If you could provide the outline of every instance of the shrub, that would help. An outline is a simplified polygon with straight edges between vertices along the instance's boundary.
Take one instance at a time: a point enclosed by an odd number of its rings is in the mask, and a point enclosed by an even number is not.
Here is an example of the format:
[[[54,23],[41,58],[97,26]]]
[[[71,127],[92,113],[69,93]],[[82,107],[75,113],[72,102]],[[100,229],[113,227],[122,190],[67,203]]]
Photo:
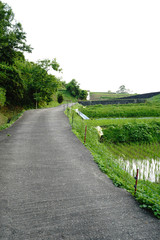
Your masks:
[[[5,97],[6,93],[6,92],[4,88],[0,88],[0,107],[4,106],[6,99],[6,95]]]
[[[58,93],[57,99],[58,103],[62,103],[64,99],[62,94],[60,93]]]
[[[144,123],[130,123],[119,126],[120,125],[110,125],[106,126],[103,130],[104,135],[102,137],[102,141],[104,141],[110,143],[132,143],[130,142],[137,143],[135,142],[142,143],[149,143],[157,141],[159,142],[160,140],[160,128],[159,123],[152,123],[148,124]]]

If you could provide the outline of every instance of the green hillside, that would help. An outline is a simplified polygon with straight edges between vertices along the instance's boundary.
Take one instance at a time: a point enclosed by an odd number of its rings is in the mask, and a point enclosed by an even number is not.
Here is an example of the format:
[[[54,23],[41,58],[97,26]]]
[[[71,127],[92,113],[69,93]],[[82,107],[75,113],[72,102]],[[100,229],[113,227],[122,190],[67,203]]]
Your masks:
[[[131,96],[136,94],[119,93],[107,92],[91,92],[90,95],[91,100],[109,100],[117,98],[121,98]]]

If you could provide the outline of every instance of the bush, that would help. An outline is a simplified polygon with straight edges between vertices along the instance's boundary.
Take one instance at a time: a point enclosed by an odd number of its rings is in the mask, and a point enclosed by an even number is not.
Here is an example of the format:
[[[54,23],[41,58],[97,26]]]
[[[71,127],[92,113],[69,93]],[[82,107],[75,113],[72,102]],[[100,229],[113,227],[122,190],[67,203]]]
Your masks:
[[[62,103],[64,99],[62,94],[60,93],[58,93],[57,99],[58,103]]]
[[[144,143],[159,142],[160,140],[160,127],[159,123],[153,122],[149,123],[151,124],[141,123],[136,123],[130,124],[132,123],[125,124],[121,126],[113,124],[106,126],[103,130],[104,136],[103,134],[102,141],[104,141],[110,143],[132,143],[130,142],[136,143],[136,142],[140,143]]]
[[[0,88],[0,107],[4,106],[6,99],[6,95],[5,97],[6,93],[6,90],[4,88]]]

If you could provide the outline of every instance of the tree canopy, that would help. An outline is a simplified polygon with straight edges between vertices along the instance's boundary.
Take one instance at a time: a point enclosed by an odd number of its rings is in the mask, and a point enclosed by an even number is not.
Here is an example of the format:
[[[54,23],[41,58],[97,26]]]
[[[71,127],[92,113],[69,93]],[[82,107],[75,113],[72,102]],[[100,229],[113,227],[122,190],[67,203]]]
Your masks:
[[[14,63],[14,59],[18,57],[24,57],[22,52],[32,52],[32,50],[31,46],[26,44],[26,34],[23,30],[21,23],[15,21],[14,16],[14,14],[12,10],[6,3],[2,3],[2,1],[0,1],[0,62],[4,62],[9,64],[13,64]]]
[[[86,90],[82,90],[80,89],[80,85],[78,83],[75,79],[73,79],[66,85],[66,89],[70,92],[70,94],[78,99],[78,98],[82,100],[85,99],[86,99],[87,95],[87,91]]]
[[[17,105],[33,107],[33,106],[42,105],[43,103],[47,103],[52,100],[52,96],[54,92],[56,92],[62,83],[59,78],[54,75],[50,74],[51,69],[58,72],[63,72],[55,57],[53,60],[46,59],[35,62],[31,62],[26,60],[24,54],[26,52],[32,53],[32,47],[26,43],[26,34],[23,30],[21,23],[17,22],[14,18],[14,14],[11,8],[7,4],[0,1],[0,106],[3,106],[5,103],[9,105]],[[78,84],[74,78],[67,86],[67,90],[75,97],[83,99],[86,98],[87,94],[86,90],[81,90]]]
[[[131,91],[128,89],[126,89],[125,85],[121,85],[117,91],[117,93],[129,93]]]
[[[55,71],[61,72],[62,70],[56,60],[57,59],[50,60],[46,59],[36,62],[37,63],[27,61],[24,56],[24,52],[32,52],[31,46],[26,44],[26,34],[23,30],[22,25],[14,19],[14,14],[11,8],[7,4],[0,1],[0,89],[1,105],[4,104],[5,98],[7,104],[13,104],[32,106],[36,103],[49,102],[51,99],[52,94],[56,91],[60,83],[59,79],[53,75],[48,73],[51,68]]]

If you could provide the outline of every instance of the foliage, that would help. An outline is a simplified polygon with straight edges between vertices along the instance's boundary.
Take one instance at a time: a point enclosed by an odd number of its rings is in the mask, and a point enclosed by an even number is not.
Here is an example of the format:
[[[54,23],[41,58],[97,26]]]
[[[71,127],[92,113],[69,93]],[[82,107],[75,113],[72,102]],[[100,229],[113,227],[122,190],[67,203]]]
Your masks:
[[[86,100],[88,94],[86,90],[80,90],[79,97],[81,100]]]
[[[24,110],[22,107],[7,107],[5,106],[1,108],[0,113],[0,130],[2,130],[9,127],[10,126],[23,114]]]
[[[58,103],[62,103],[64,99],[62,93],[58,93],[57,99]]]
[[[7,117],[5,116],[1,113],[0,114],[0,127],[7,123]]]
[[[68,101],[77,102],[77,98],[72,96],[69,91],[65,90],[58,90],[58,92],[62,94],[64,98],[64,101]]]
[[[126,97],[130,96],[135,95],[135,94],[130,95],[132,94],[122,93],[117,93],[111,92],[107,91],[109,92],[91,92],[90,95],[91,100],[111,100],[119,98]]]
[[[14,66],[9,66],[5,64],[0,64],[0,87],[6,90],[6,100],[7,104],[15,104],[20,105],[23,98],[24,89],[23,82],[20,76],[18,71],[17,70]]]
[[[6,99],[6,95],[5,97],[6,93],[6,90],[4,88],[0,88],[0,107],[4,106]]]
[[[147,102],[158,104],[160,104],[160,94],[158,95],[157,95],[147,100]]]
[[[0,49],[0,89],[4,89],[0,94],[1,106],[5,100],[5,95],[4,94],[6,91],[6,104],[11,105],[27,106],[32,107],[36,105],[42,106],[45,103],[49,103],[52,99],[52,94],[56,91],[60,84],[60,80],[53,75],[48,73],[51,68],[55,71],[61,72],[62,70],[56,60],[55,58],[51,61],[47,59],[39,61],[36,63],[25,61],[23,53],[24,51],[31,52],[32,48],[26,44],[26,35],[23,31],[21,24],[16,22],[11,8],[7,4],[0,2],[0,40],[1,44]],[[3,100],[1,99],[3,94]]]
[[[159,117],[160,115],[160,105],[158,104],[142,103],[144,104],[127,104],[107,105],[93,105],[88,106],[85,108],[81,107],[81,111],[90,118],[116,118],[143,117]]]
[[[85,125],[87,125],[87,136],[85,145],[91,152],[94,158],[101,170],[107,174],[112,180],[115,185],[126,189],[134,196],[134,186],[135,182],[134,178],[130,176],[127,172],[122,169],[112,155],[110,151],[106,148],[105,144],[99,142],[99,138],[96,129],[92,125],[90,120],[82,120],[74,111],[74,109],[79,107],[79,105],[75,105],[72,109],[72,111],[67,111],[68,116],[71,124],[72,124],[72,130],[83,143],[84,139],[84,135]],[[138,180],[138,188],[135,197],[140,203],[140,207],[145,208],[153,212],[156,217],[160,219],[160,185],[146,181]]]
[[[80,88],[78,82],[74,79],[72,79],[66,86],[67,92],[68,90],[71,94],[73,96],[78,98],[80,93]]]
[[[66,85],[66,89],[72,96],[78,98],[76,99],[80,98],[82,100],[84,99],[85,100],[87,96],[87,91],[85,90],[81,90],[79,85],[77,81],[74,79],[73,79],[67,84]]]
[[[40,105],[43,103],[47,102],[47,103],[51,101],[52,99],[52,94],[57,91],[58,85],[59,87],[60,81],[55,76],[48,73],[54,62],[54,64],[56,64],[55,59],[51,61],[47,59],[45,60],[39,61],[36,63],[25,61],[16,61],[16,67],[18,70],[20,75],[23,82],[24,90],[23,105],[30,105],[35,106],[36,103]],[[59,67],[57,67],[58,71],[60,71]],[[57,62],[58,66],[60,65]]]
[[[32,52],[32,48],[28,45],[26,43],[26,35],[24,31],[23,33],[22,25],[14,20],[14,15],[11,8],[5,3],[2,3],[2,1],[0,1],[0,41],[1,45],[0,52],[0,62],[4,62],[9,64],[13,64],[16,57],[23,56],[24,51],[28,52]]]
[[[135,160],[154,159],[160,159],[160,143],[155,142],[151,143],[140,143],[136,142],[138,143],[134,143],[126,144],[128,143],[123,144],[119,143],[118,144],[108,143],[106,144],[107,148],[111,151],[115,158],[120,158],[124,160]]]
[[[160,123],[158,122],[152,122],[151,124],[141,123],[136,123],[130,124],[130,123],[119,126],[119,125],[112,124],[105,127],[103,127],[103,132],[104,134],[102,138],[103,138],[103,141],[113,143],[130,143],[134,142],[134,143],[138,142],[139,143],[143,143],[160,142]]]
[[[101,126],[103,127],[108,125],[112,125],[112,124],[121,126],[125,124],[142,124],[140,123],[144,124],[144,123],[148,124],[152,124],[152,122],[156,121],[154,122],[158,122],[156,123],[160,124],[160,118],[156,117],[151,117],[149,118],[112,118],[96,119],[92,119],[88,120],[90,125],[95,126]]]
[[[121,85],[117,91],[117,93],[124,94],[125,93],[129,93],[131,91],[128,89],[126,89],[125,85]]]

